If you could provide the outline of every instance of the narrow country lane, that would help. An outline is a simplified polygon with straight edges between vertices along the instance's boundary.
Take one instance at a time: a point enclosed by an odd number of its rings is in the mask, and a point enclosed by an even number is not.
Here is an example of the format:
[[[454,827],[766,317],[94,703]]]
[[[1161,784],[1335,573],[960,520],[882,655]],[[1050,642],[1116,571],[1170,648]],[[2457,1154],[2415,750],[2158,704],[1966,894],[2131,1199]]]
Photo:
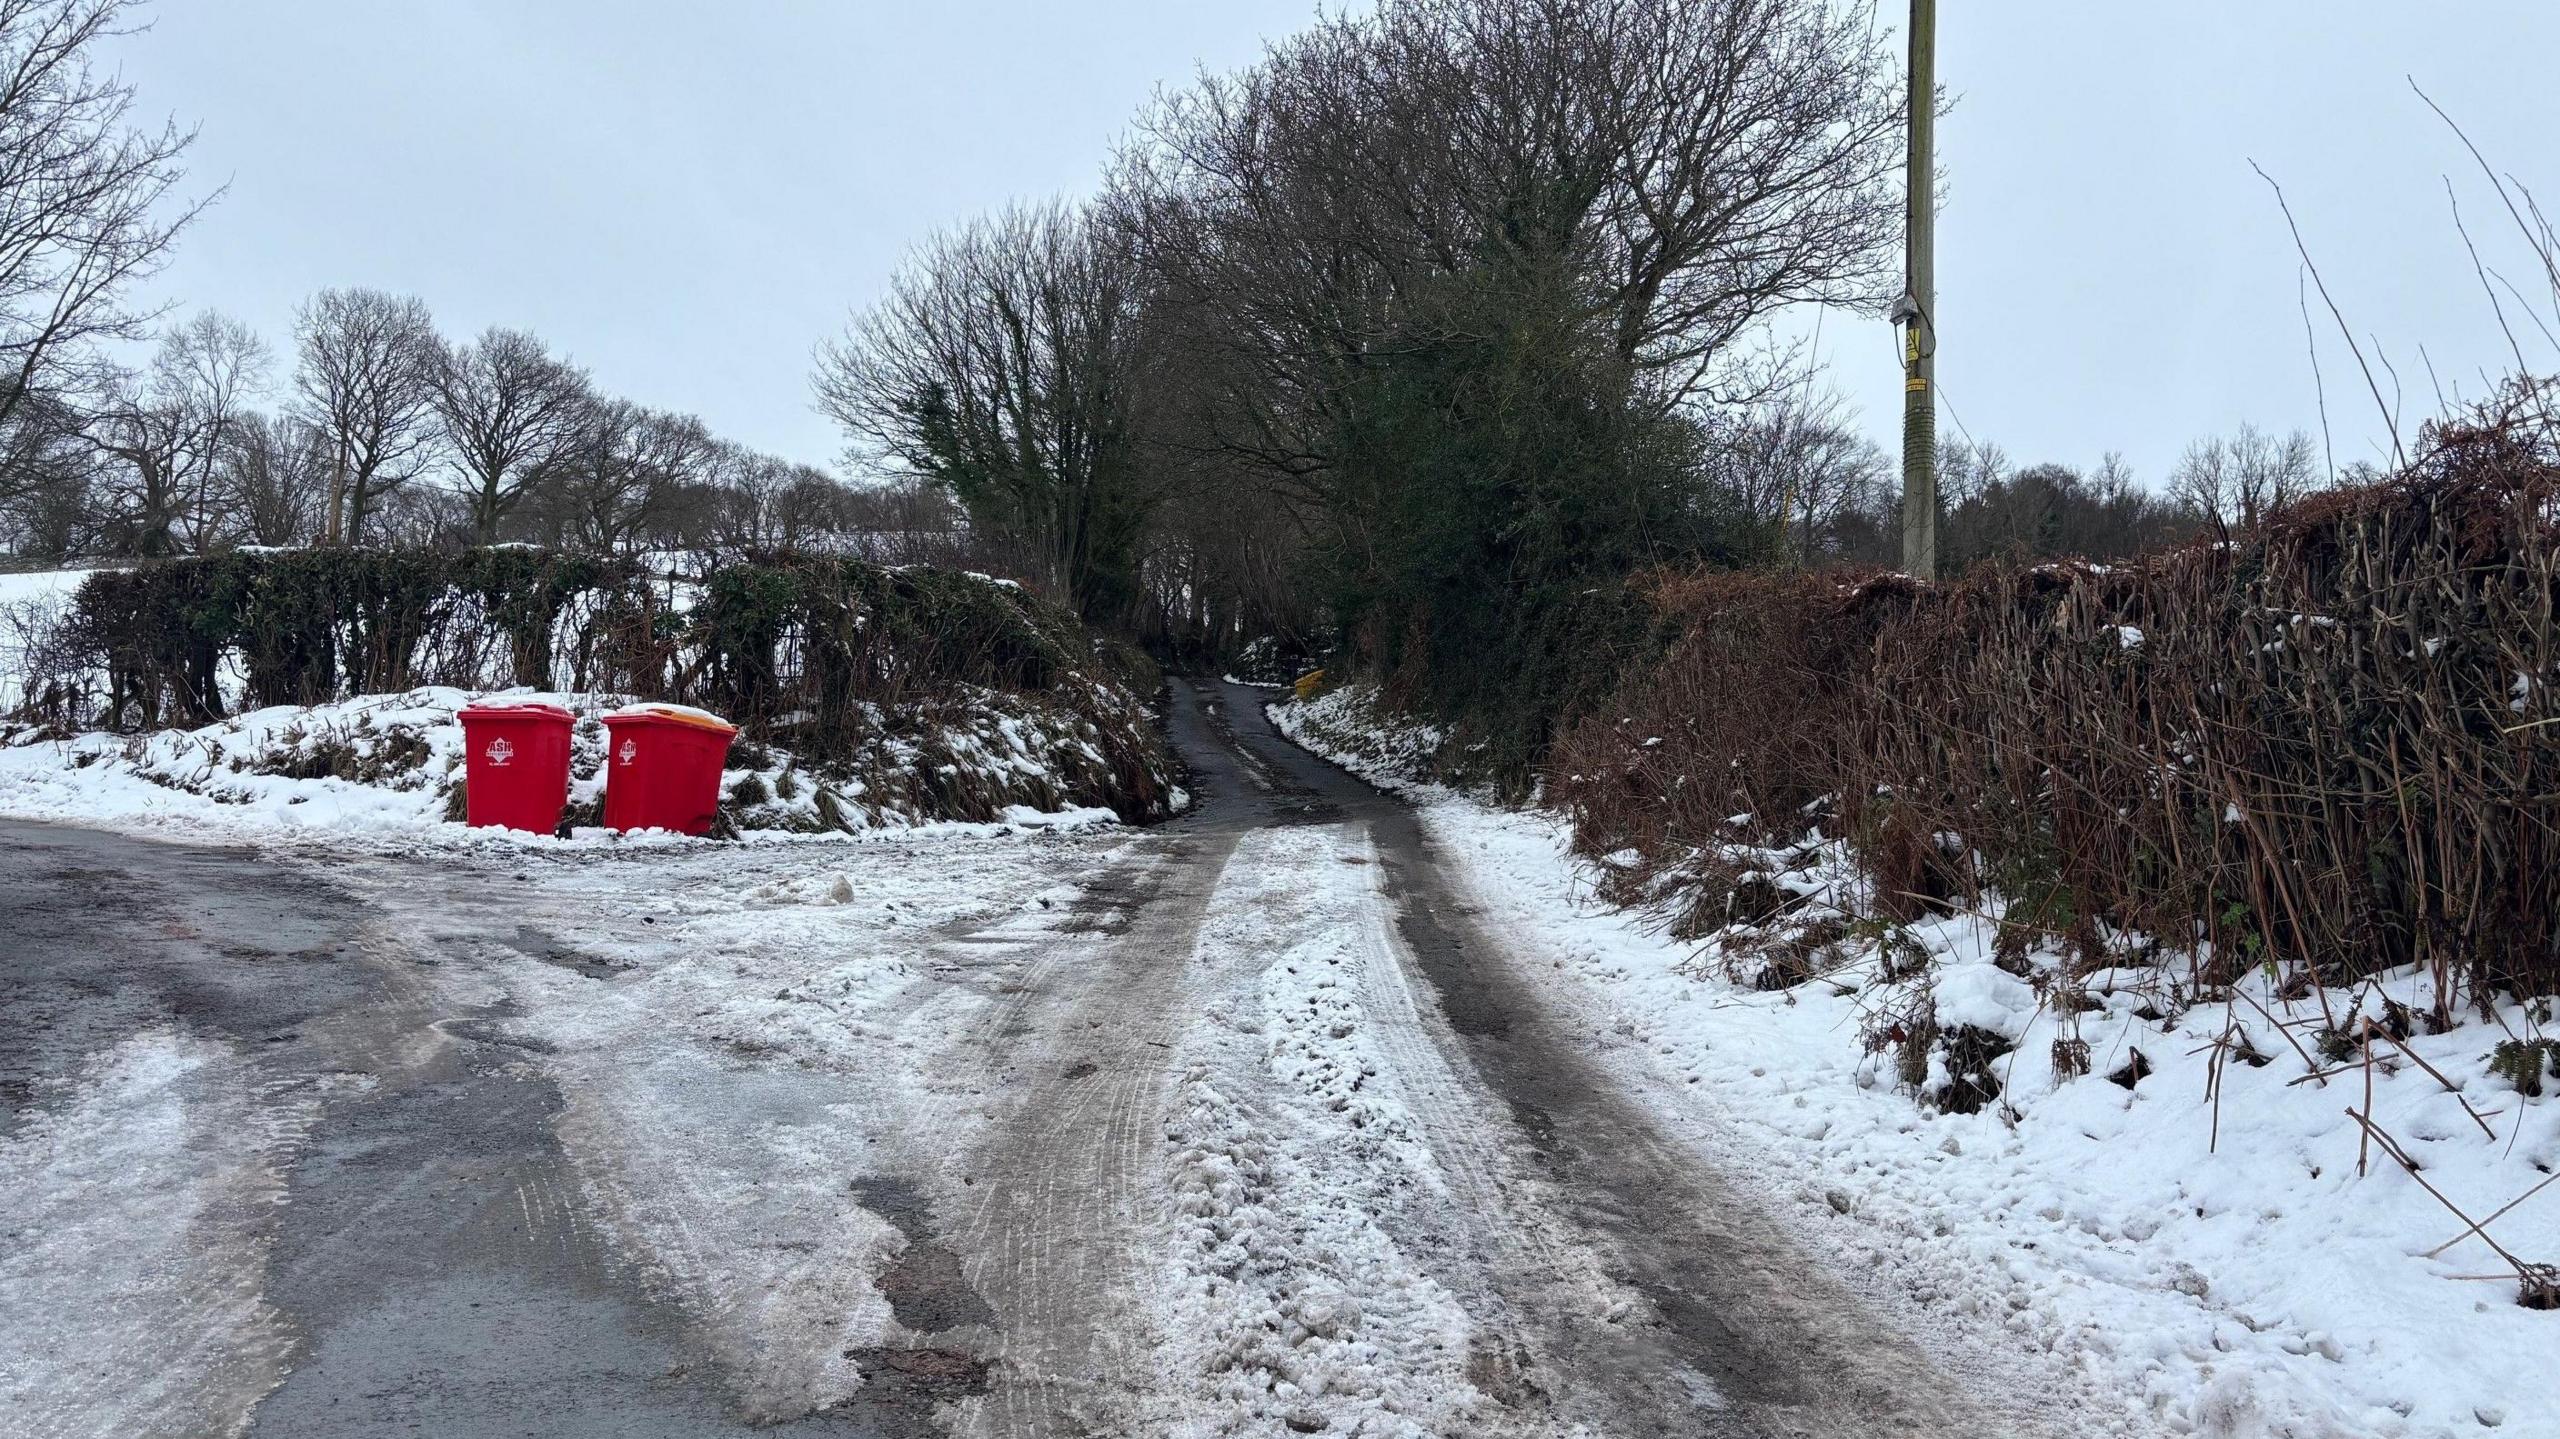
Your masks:
[[[1981,1409],[1651,1119],[1580,1042],[1541,1015],[1519,967],[1406,808],[1284,741],[1244,686],[1173,685],[1168,725],[1199,786],[1193,813],[1148,833],[763,847],[506,861],[371,857],[332,866],[33,826],[0,831],[0,1178],[22,1195],[0,1263],[0,1427],[15,1435],[974,1434],[1984,1435],[2042,1431]]]

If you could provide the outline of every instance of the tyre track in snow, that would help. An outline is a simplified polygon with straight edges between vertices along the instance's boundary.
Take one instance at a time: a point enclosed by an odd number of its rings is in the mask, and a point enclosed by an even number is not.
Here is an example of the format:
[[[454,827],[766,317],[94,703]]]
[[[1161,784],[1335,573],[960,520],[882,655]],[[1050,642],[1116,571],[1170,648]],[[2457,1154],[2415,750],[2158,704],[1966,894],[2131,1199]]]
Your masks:
[[[1725,1405],[1712,1379],[1676,1352],[1663,1352],[1651,1342],[1643,1296],[1620,1279],[1608,1254],[1566,1216],[1567,1203],[1547,1177],[1522,1160],[1517,1135],[1489,1103],[1471,1058],[1408,967],[1413,962],[1400,934],[1391,872],[1382,865],[1370,898],[1379,942],[1363,947],[1359,976],[1363,1017],[1386,1063],[1398,1077],[1448,1184],[1447,1200],[1390,1227],[1459,1238],[1444,1279],[1466,1296],[1480,1326],[1469,1375],[1489,1396],[1562,1432],[1579,1425],[1605,1434],[1694,1433]]]
[[[954,941],[1023,940],[994,1004],[966,1043],[998,1104],[986,1138],[943,1185],[944,1237],[994,1317],[975,1347],[993,1364],[990,1392],[946,1411],[951,1427],[974,1436],[1246,1431],[1266,1419],[1310,1432],[1360,1422],[1352,1404],[1387,1390],[1413,1413],[1471,1414],[1463,1432],[1533,1435],[1718,1435],[1770,1439],[1997,1434],[1950,1383],[1736,1194],[1665,1137],[1576,1039],[1544,1020],[1430,847],[1412,811],[1277,736],[1250,689],[1175,686],[1168,720],[1177,746],[1201,778],[1202,808],[1088,883],[1104,943],[1076,939],[1077,920],[975,931]],[[1338,953],[1355,1025],[1420,1136],[1438,1182],[1401,1184],[1342,1174],[1362,1161],[1321,1151],[1322,1115],[1300,1123],[1299,1152],[1285,1155],[1286,1084],[1197,1028],[1204,1014],[1253,1006],[1268,961],[1231,910],[1279,901],[1296,926],[1350,930]],[[1416,1278],[1456,1299],[1470,1346],[1460,1373],[1384,1334],[1372,1339],[1437,1376],[1268,1408],[1234,1408],[1231,1364],[1291,1366],[1251,1325],[1314,1342],[1293,1315],[1304,1268],[1326,1263],[1370,1303],[1410,1308]],[[1341,1202],[1319,1190],[1341,1179],[1390,1246],[1348,1269],[1305,1229],[1286,1225],[1253,1239],[1226,1317],[1152,1297],[1180,1240],[1203,1183],[1241,1190],[1218,1204]],[[1361,897],[1311,917],[1274,894],[1259,830],[1313,824],[1366,833],[1374,878]],[[1168,1372],[1163,1358],[1201,1348],[1167,1327],[1227,1321],[1240,1336],[1195,1372]],[[1187,1173],[1206,1144],[1223,1178]],[[1370,1410],[1391,1429],[1408,1414]]]
[[[1410,1114],[1443,1186],[1437,1193],[1405,1190],[1373,1216],[1404,1252],[1459,1301],[1471,1322],[1464,1380],[1490,1406],[1475,1431],[1540,1435],[1758,1434],[1737,1423],[1717,1382],[1693,1357],[1663,1342],[1656,1306],[1630,1280],[1619,1248],[1574,1212],[1573,1200],[1537,1160],[1533,1129],[1489,1087],[1481,1060],[1445,1012],[1446,1001],[1418,966],[1411,931],[1416,866],[1411,851],[1388,847],[1410,838],[1405,807],[1287,743],[1267,726],[1256,694],[1228,686],[1213,712],[1216,732],[1277,789],[1296,792],[1355,831],[1368,865],[1366,882],[1333,899],[1332,926],[1345,932],[1357,1025]]]
[[[1172,1085],[1169,1051],[1192,1016],[1183,964],[1239,837],[1268,816],[1249,800],[1253,787],[1206,737],[1196,711],[1178,706],[1169,718],[1177,742],[1194,765],[1203,808],[1129,878],[1099,877],[1084,916],[1103,943],[1065,933],[1040,946],[978,1029],[991,1084],[1006,1093],[988,1138],[960,1168],[961,1198],[945,1232],[969,1284],[996,1318],[979,1356],[992,1363],[990,1392],[955,1405],[954,1428],[971,1435],[1052,1436],[1126,1434],[1160,1389],[1137,1282]]]
[[[1509,1397],[1609,1434],[1723,1434],[1808,1439],[1873,1435],[1970,1436],[1998,1432],[1958,1388],[1779,1231],[1754,1200],[1708,1173],[1657,1128],[1577,1040],[1543,1017],[1498,940],[1479,931],[1463,888],[1446,871],[1412,810],[1287,742],[1268,726],[1257,692],[1232,684],[1219,691],[1227,737],[1279,783],[1365,823],[1383,861],[1382,889],[1396,901],[1399,948],[1434,1001],[1399,1014],[1395,984],[1373,974],[1367,991],[1383,1041],[1406,1077],[1456,1200],[1441,1221],[1460,1223],[1485,1266],[1479,1297],[1497,1301],[1522,1348]]]
[[[1209,1387],[1190,1414],[1199,1433],[1258,1434],[1272,1431],[1549,1436],[1565,1431],[1517,1382],[1522,1337],[1511,1311],[1486,1286],[1486,1230],[1466,1161],[1431,1132],[1430,1113],[1446,1102],[1440,1076],[1409,1064],[1387,1034],[1400,982],[1390,908],[1375,885],[1374,852],[1356,823],[1260,833],[1239,850],[1193,958],[1207,1002],[1182,1047],[1184,1102],[1168,1123],[1173,1216],[1164,1248],[1171,1348]]]

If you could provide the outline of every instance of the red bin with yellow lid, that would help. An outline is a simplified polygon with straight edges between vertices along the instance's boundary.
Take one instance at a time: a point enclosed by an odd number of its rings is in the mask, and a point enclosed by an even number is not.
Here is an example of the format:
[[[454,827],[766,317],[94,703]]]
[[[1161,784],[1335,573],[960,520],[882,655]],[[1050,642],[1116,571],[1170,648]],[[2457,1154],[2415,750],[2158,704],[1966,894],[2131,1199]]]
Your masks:
[[[727,752],[738,729],[706,711],[670,704],[641,704],[612,712],[603,717],[608,734],[603,823],[614,830],[664,829],[690,835],[707,834],[716,816]]]
[[[483,699],[466,706],[457,713],[464,731],[466,759],[466,820],[471,827],[504,827],[548,835],[555,832],[567,800],[573,716],[566,708],[542,702]]]

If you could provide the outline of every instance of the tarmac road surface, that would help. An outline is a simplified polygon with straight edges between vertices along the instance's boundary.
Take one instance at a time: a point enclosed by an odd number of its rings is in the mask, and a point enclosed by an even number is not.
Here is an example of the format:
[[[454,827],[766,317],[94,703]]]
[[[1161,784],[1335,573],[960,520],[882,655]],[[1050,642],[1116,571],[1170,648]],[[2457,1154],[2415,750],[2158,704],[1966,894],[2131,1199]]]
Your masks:
[[[0,1339],[0,1430],[34,1439],[73,1435],[1058,1435],[1240,1430],[1209,1401],[1209,1380],[1166,1363],[1150,1306],[1166,1271],[1167,1117],[1183,1103],[1185,1033],[1253,981],[1254,947],[1211,943],[1282,834],[1320,835],[1375,871],[1392,918],[1345,986],[1444,1181],[1368,1202],[1366,1217],[1473,1326],[1462,1374],[1483,1406],[1471,1432],[1547,1435],[1966,1436],[2009,1433],[1788,1241],[1754,1200],[1667,1138],[1587,1052],[1542,1017],[1501,936],[1485,933],[1410,810],[1279,738],[1245,687],[1175,683],[1167,716],[1201,803],[1074,878],[1081,896],[1047,938],[1023,945],[960,926],[932,940],[927,984],[981,986],[990,999],[933,1041],[936,1073],[989,1098],[978,1121],[949,1129],[950,1164],[852,1179],[849,1197],[902,1236],[897,1260],[873,1275],[900,1341],[843,1351],[862,1371],[858,1392],[813,1409],[745,1372],[740,1357],[784,1340],[712,1342],[709,1314],[597,1213],[563,1144],[564,1094],[494,953],[614,973],[521,921],[504,869],[373,858],[341,867],[37,825],[0,823],[0,1173],[87,1177],[0,1226],[0,1312],[57,1316]],[[730,1065],[718,1101],[751,1112],[828,1103],[825,1075],[779,1063]],[[122,1256],[137,1300],[91,1313],[64,1274]],[[1320,1432],[1335,1419],[1319,1405],[1277,1431]]]

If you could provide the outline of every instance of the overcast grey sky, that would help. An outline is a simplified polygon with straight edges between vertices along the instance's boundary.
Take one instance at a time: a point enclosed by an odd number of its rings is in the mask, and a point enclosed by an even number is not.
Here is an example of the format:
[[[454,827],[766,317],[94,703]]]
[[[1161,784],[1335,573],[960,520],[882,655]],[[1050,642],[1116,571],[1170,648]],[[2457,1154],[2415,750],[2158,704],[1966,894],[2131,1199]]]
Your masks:
[[[146,109],[202,126],[195,175],[230,191],[187,238],[159,288],[170,299],[238,314],[287,354],[293,306],[320,285],[369,285],[423,296],[450,334],[501,323],[531,327],[632,399],[701,414],[719,433],[802,460],[832,460],[839,440],[808,404],[810,348],[876,291],[907,245],[939,225],[1010,199],[1085,192],[1129,119],[1157,86],[1240,64],[1314,12],[1308,0],[961,0],[908,4],[772,0],[169,0],[118,54]],[[2156,481],[2190,438],[2242,422],[2318,430],[2289,236],[2249,157],[2282,180],[2333,293],[2400,366],[2410,425],[2435,405],[2418,346],[2449,385],[2512,362],[2448,217],[2441,176],[2455,177],[2476,239],[2531,294],[2525,254],[2469,159],[2404,84],[2412,74],[2528,184],[2560,196],[2547,142],[2559,118],[2560,5],[2546,0],[2166,0],[2135,7],[2067,0],[1946,0],[1939,73],[1958,105],[1939,133],[1948,190],[1939,235],[1942,394],[1963,428],[2025,460],[2088,462],[2115,448]],[[1868,431],[1892,448],[1900,393],[1889,329],[1835,315],[1821,324],[1821,347]],[[2383,432],[2329,321],[2317,312],[2339,461],[2372,453]],[[2532,358],[2560,369],[2560,356],[2527,329]]]

